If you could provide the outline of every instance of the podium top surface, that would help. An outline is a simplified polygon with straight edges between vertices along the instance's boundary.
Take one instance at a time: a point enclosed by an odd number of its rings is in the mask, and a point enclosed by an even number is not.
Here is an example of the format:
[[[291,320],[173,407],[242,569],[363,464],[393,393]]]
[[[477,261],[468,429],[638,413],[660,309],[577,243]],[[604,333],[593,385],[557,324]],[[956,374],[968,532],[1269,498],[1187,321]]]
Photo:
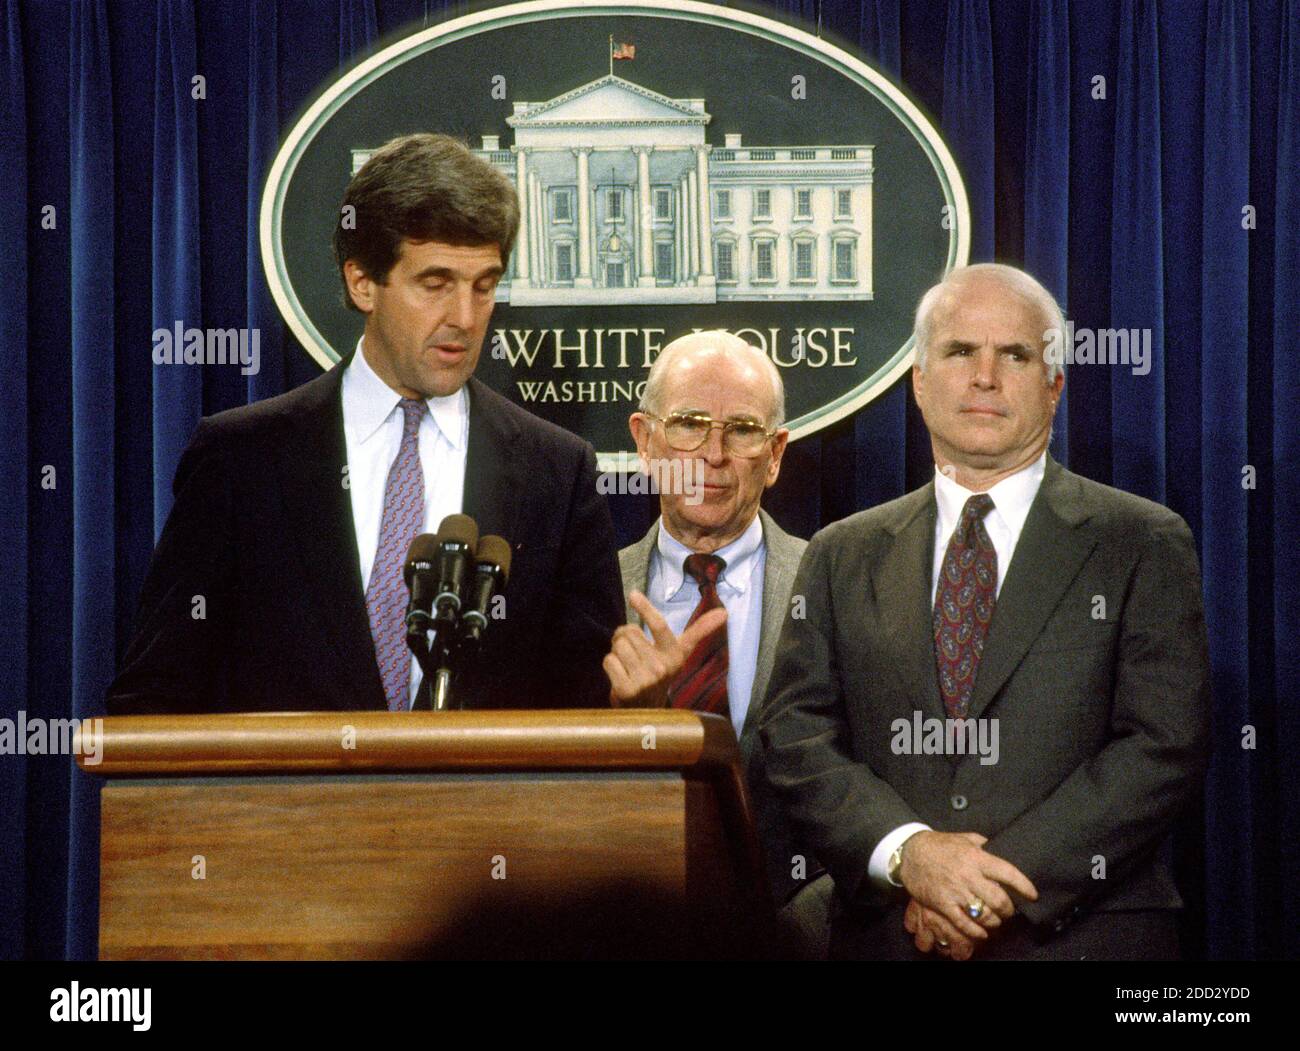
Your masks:
[[[712,776],[739,766],[736,738],[730,722],[720,716],[666,709],[570,710],[422,712],[295,712],[260,714],[110,716],[103,719],[99,762],[88,766],[86,748],[77,748],[78,763],[86,772],[108,777],[432,771],[669,770]]]

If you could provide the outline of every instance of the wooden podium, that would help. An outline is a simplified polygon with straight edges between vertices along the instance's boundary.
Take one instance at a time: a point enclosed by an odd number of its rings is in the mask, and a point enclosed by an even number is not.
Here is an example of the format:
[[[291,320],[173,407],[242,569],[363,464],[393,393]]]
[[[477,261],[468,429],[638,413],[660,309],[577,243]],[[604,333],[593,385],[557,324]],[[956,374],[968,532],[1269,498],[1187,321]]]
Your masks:
[[[770,907],[732,727],[721,717],[660,709],[411,713],[363,712],[105,718],[101,763],[83,770],[107,778],[101,797],[100,953],[102,959],[736,958],[764,954],[770,922]]]

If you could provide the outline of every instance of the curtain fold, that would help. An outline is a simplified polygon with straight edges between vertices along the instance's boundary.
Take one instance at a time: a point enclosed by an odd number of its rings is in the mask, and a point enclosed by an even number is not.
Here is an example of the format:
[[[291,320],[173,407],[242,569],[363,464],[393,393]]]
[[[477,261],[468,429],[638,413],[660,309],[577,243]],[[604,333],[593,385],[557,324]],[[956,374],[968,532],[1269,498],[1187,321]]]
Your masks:
[[[1300,738],[1300,625],[1300,589],[1296,577],[1296,552],[1300,550],[1300,374],[1291,349],[1300,330],[1300,242],[1295,235],[1300,216],[1300,29],[1300,0],[1284,0],[1276,84],[1280,86],[1277,126],[1275,185],[1277,190],[1273,222],[1275,234],[1272,387],[1272,466],[1270,484],[1274,487],[1271,601],[1274,617],[1271,651],[1276,718],[1272,754],[1279,781],[1270,811],[1277,814],[1276,833],[1281,852],[1279,877],[1269,888],[1280,898],[1283,933],[1278,955],[1293,959],[1300,954],[1300,901],[1290,892],[1300,871],[1300,809],[1292,804],[1300,790],[1300,773],[1294,760],[1294,749]],[[1261,824],[1267,824],[1270,815],[1261,815]]]
[[[7,188],[0,196],[0,229],[15,232],[0,239],[0,266],[7,278],[0,283],[0,446],[7,454],[0,458],[0,493],[10,494],[0,505],[0,551],[8,553],[0,581],[0,667],[5,668],[2,713],[17,710],[22,704],[28,669],[29,527],[27,502],[32,482],[28,457],[28,413],[26,379],[28,372],[28,274],[27,239],[40,226],[42,215],[29,216],[25,69],[18,0],[0,2],[0,184]],[[21,821],[0,823],[0,888],[22,887],[26,874],[25,828]],[[13,906],[0,911],[0,960],[22,955],[27,909],[24,895],[8,897]],[[26,756],[9,756],[0,763],[0,796],[13,813],[21,815],[26,810]]]
[[[281,393],[285,388],[281,321],[263,274],[259,223],[262,191],[279,143],[277,59],[279,27],[277,9],[258,0],[248,0],[248,110],[246,204],[246,324],[259,333],[261,352],[260,369],[247,377],[247,397],[250,402]]]
[[[1249,205],[1250,116],[1250,45],[1248,20],[1234,0],[1209,0],[1205,54],[1202,251],[1201,430],[1203,435],[1201,548],[1206,570],[1203,584],[1208,632],[1219,650],[1213,673],[1216,739],[1227,741],[1252,722],[1248,653],[1247,556],[1247,428],[1249,408],[1246,393],[1248,362],[1248,230],[1243,227],[1243,209]],[[1242,882],[1254,882],[1252,752],[1228,746],[1215,751],[1208,778],[1207,839],[1224,847],[1210,857],[1207,891],[1220,902],[1222,921],[1211,934],[1211,952],[1234,959],[1253,954],[1257,942],[1253,910],[1233,890]]]
[[[988,0],[949,0],[943,68],[942,132],[962,171],[970,203],[972,224],[970,262],[985,262],[994,260],[995,141],[994,126],[994,77],[990,18]]]
[[[1111,221],[1111,275],[1120,278],[1112,283],[1109,325],[1120,339],[1127,339],[1131,362],[1135,340],[1149,341],[1148,360],[1139,368],[1136,364],[1082,365],[1080,369],[1104,368],[1110,375],[1112,411],[1111,436],[1113,485],[1163,503],[1165,488],[1164,395],[1164,310],[1161,167],[1159,150],[1153,147],[1160,142],[1160,63],[1155,0],[1122,0],[1115,102],[1113,205]],[[1145,418],[1147,426],[1135,429],[1133,421]],[[1123,345],[1112,341],[1112,349]]]
[[[198,74],[195,52],[194,15],[190,0],[158,0],[156,12],[152,227],[153,250],[152,329],[173,333],[203,328],[199,247],[199,182],[196,107],[204,103],[196,97],[192,79]],[[157,541],[172,505],[171,481],[189,437],[203,412],[203,370],[178,363],[188,340],[171,341],[172,362],[159,364],[155,356],[153,374],[154,464],[154,534]]]
[[[376,14],[373,0],[339,0],[339,30],[338,53],[340,66],[346,66],[368,49],[378,35]]]
[[[1029,77],[1025,171],[1025,202],[1024,225],[1025,265],[1055,297],[1068,316],[1070,124],[1070,53],[1068,0],[1033,0],[1027,61]],[[1052,456],[1068,467],[1068,447],[1070,378],[1069,371],[1058,405],[1051,447]]]
[[[72,321],[73,531],[73,587],[71,599],[72,677],[71,716],[80,719],[99,713],[114,671],[115,519],[114,471],[115,415],[114,143],[108,18],[104,0],[82,0],[74,6],[70,45],[70,98],[72,173],[70,207],[71,260],[70,313]],[[72,820],[69,830],[65,943],[70,958],[94,958],[97,941],[98,822],[75,817],[94,817],[98,809],[98,786],[67,758]]]

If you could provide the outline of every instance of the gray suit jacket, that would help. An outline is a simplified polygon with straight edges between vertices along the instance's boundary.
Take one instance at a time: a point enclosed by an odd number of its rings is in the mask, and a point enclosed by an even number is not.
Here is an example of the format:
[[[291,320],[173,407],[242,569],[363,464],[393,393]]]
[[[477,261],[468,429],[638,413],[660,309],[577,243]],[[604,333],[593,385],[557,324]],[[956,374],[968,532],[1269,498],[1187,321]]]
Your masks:
[[[906,496],[835,523],[813,537],[793,589],[807,599],[806,619],[787,618],[759,728],[771,784],[786,802],[790,818],[831,873],[837,890],[833,941],[868,947],[901,928],[902,895],[885,902],[868,880],[868,858],[883,835],[906,822],[922,821],[941,831],[976,831],[989,838],[987,850],[1012,862],[1034,882],[1041,897],[1016,903],[1033,938],[1052,937],[1083,916],[1109,911],[1176,908],[1181,904],[1162,850],[1180,806],[1192,795],[1208,757],[1209,671],[1198,567],[1192,536],[1184,520],[1164,507],[1072,474],[1050,460],[1005,576],[978,671],[969,715],[999,721],[1000,761],[984,766],[976,755],[895,754],[893,721],[946,716],[936,681],[931,622],[931,589],[936,506],[932,483]]]
[[[763,756],[756,737],[759,713],[772,670],[780,628],[791,605],[792,589],[799,563],[808,542],[785,533],[765,511],[759,510],[766,550],[759,649],[750,702],[739,739],[739,749],[749,782],[757,827],[768,863],[769,881],[778,906],[814,877],[821,867],[809,856],[807,881],[793,881],[791,855],[805,852],[795,849],[785,817],[763,774]],[[618,552],[625,598],[633,590],[647,592],[650,560],[657,541],[659,526],[658,519],[642,539]],[[639,624],[639,617],[629,604],[626,611],[628,623]]]

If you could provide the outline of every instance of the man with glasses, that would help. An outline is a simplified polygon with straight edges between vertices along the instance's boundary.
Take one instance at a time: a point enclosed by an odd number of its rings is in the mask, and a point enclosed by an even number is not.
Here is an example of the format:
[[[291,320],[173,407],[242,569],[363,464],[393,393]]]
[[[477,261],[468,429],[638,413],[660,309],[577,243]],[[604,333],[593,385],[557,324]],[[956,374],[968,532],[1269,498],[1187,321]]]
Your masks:
[[[776,482],[790,431],[784,428],[784,392],[778,369],[762,351],[723,331],[688,334],[665,347],[649,373],[640,409],[628,421],[644,467],[658,483],[661,517],[641,540],[619,553],[630,624],[617,629],[605,665],[615,706],[689,708],[721,715],[732,721],[751,784],[755,812],[778,905],[800,892],[780,913],[785,950],[802,955],[824,955],[830,880],[814,880],[817,864],[795,846],[762,776],[755,729],[792,583],[806,543],[783,532],[760,507],[762,492]]]

